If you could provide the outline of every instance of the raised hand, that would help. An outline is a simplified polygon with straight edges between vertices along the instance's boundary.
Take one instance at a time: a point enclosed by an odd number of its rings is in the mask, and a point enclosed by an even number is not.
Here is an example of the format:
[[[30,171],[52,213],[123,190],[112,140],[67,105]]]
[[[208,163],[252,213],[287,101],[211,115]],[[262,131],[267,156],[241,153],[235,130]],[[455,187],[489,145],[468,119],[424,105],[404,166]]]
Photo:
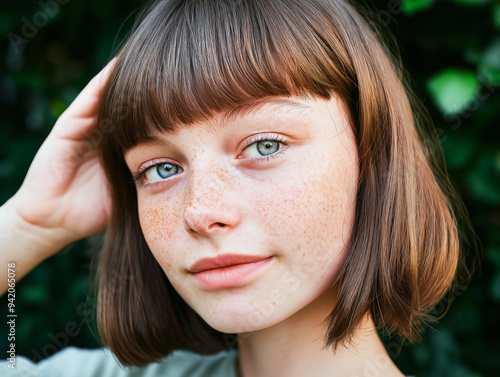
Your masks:
[[[18,192],[0,208],[0,259],[3,263],[16,262],[17,278],[21,277],[43,260],[55,253],[68,244],[82,238],[104,232],[109,222],[111,211],[111,202],[107,187],[107,180],[98,157],[99,140],[96,127],[99,95],[114,64],[113,59],[98,75],[94,77],[57,121],[51,132],[38,151]]]

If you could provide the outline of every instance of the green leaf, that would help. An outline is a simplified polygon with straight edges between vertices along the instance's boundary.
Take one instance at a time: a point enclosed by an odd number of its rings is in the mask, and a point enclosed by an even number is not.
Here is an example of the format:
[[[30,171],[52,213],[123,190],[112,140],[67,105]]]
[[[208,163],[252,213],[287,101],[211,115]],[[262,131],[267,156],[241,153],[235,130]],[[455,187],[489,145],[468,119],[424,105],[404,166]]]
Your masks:
[[[62,101],[60,99],[56,99],[51,102],[50,107],[51,114],[56,118],[57,118],[66,110],[68,106]]]
[[[497,247],[493,246],[489,248],[486,253],[486,258],[495,265],[499,272],[500,272],[500,247]]]
[[[484,52],[482,56],[478,67],[479,73],[482,76],[492,85],[500,85],[500,38],[497,38],[490,44]]]
[[[434,0],[401,0],[401,6],[403,13],[407,15],[411,15],[415,13],[423,11],[429,8],[434,4]]]
[[[454,137],[451,132],[449,137],[443,144],[443,148],[445,152],[448,165],[456,169],[464,166],[468,162],[475,150],[477,145],[476,139],[469,137]]]
[[[23,300],[32,304],[39,304],[43,303],[47,301],[49,297],[49,294],[47,286],[41,285],[33,285],[26,288],[23,293]]]
[[[475,75],[472,71],[458,68],[449,68],[440,72],[429,79],[427,83],[427,88],[435,105],[446,115],[453,115],[461,113],[474,98],[477,95],[480,85]]]

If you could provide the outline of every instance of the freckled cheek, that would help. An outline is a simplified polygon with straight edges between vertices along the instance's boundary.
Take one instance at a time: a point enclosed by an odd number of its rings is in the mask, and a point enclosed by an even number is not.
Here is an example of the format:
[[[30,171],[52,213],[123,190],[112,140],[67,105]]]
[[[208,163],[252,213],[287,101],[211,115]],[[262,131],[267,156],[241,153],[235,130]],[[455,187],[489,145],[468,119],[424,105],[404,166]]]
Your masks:
[[[334,278],[343,262],[352,222],[356,189],[356,167],[342,160],[341,156],[336,156],[331,163],[326,162],[321,165],[312,167],[288,180],[277,180],[261,190],[254,197],[253,208],[256,208],[262,222],[271,236],[279,241],[278,246],[281,252],[295,260],[294,265],[295,274],[322,281],[327,284]]]
[[[274,235],[296,238],[301,236],[305,238],[315,239],[322,238],[326,232],[340,238],[344,229],[344,223],[353,209],[350,203],[354,200],[355,186],[351,184],[352,177],[345,175],[337,174],[333,169],[331,174],[310,174],[284,181],[271,183],[254,196],[253,206],[256,210],[261,220]]]
[[[145,199],[139,201],[139,217],[142,230],[146,241],[151,251],[162,267],[166,271],[171,267],[172,263],[171,259],[175,246],[176,234],[178,231],[180,220],[180,211],[173,200],[157,200]]]

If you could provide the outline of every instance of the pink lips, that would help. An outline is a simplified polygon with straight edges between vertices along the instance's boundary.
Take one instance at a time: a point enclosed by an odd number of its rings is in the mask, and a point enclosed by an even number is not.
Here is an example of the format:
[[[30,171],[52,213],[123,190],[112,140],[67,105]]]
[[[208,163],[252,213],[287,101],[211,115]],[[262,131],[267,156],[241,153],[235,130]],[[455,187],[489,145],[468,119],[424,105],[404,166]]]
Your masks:
[[[269,264],[273,257],[269,257],[234,254],[225,254],[215,257],[202,259],[193,264],[189,269],[196,281],[202,286],[206,288],[225,288],[244,284],[250,276],[254,274]]]

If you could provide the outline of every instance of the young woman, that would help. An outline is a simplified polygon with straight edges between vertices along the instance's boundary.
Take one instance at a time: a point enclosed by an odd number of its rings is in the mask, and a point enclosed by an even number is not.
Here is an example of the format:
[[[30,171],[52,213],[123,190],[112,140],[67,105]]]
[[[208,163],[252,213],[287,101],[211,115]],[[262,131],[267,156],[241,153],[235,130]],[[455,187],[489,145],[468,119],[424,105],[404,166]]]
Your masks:
[[[462,259],[457,221],[466,215],[439,163],[439,143],[425,112],[408,87],[402,67],[361,9],[344,0],[166,0],[153,3],[117,56],[81,93],[59,120],[38,153],[19,192],[0,209],[4,263],[15,261],[18,278],[68,243],[106,230],[106,241],[99,260],[98,275],[99,290],[98,323],[105,350],[65,350],[36,365],[19,356],[16,373],[39,375],[112,376],[402,376],[377,336],[378,327],[409,341],[418,341],[425,324],[433,320],[432,310],[457,279]]]

